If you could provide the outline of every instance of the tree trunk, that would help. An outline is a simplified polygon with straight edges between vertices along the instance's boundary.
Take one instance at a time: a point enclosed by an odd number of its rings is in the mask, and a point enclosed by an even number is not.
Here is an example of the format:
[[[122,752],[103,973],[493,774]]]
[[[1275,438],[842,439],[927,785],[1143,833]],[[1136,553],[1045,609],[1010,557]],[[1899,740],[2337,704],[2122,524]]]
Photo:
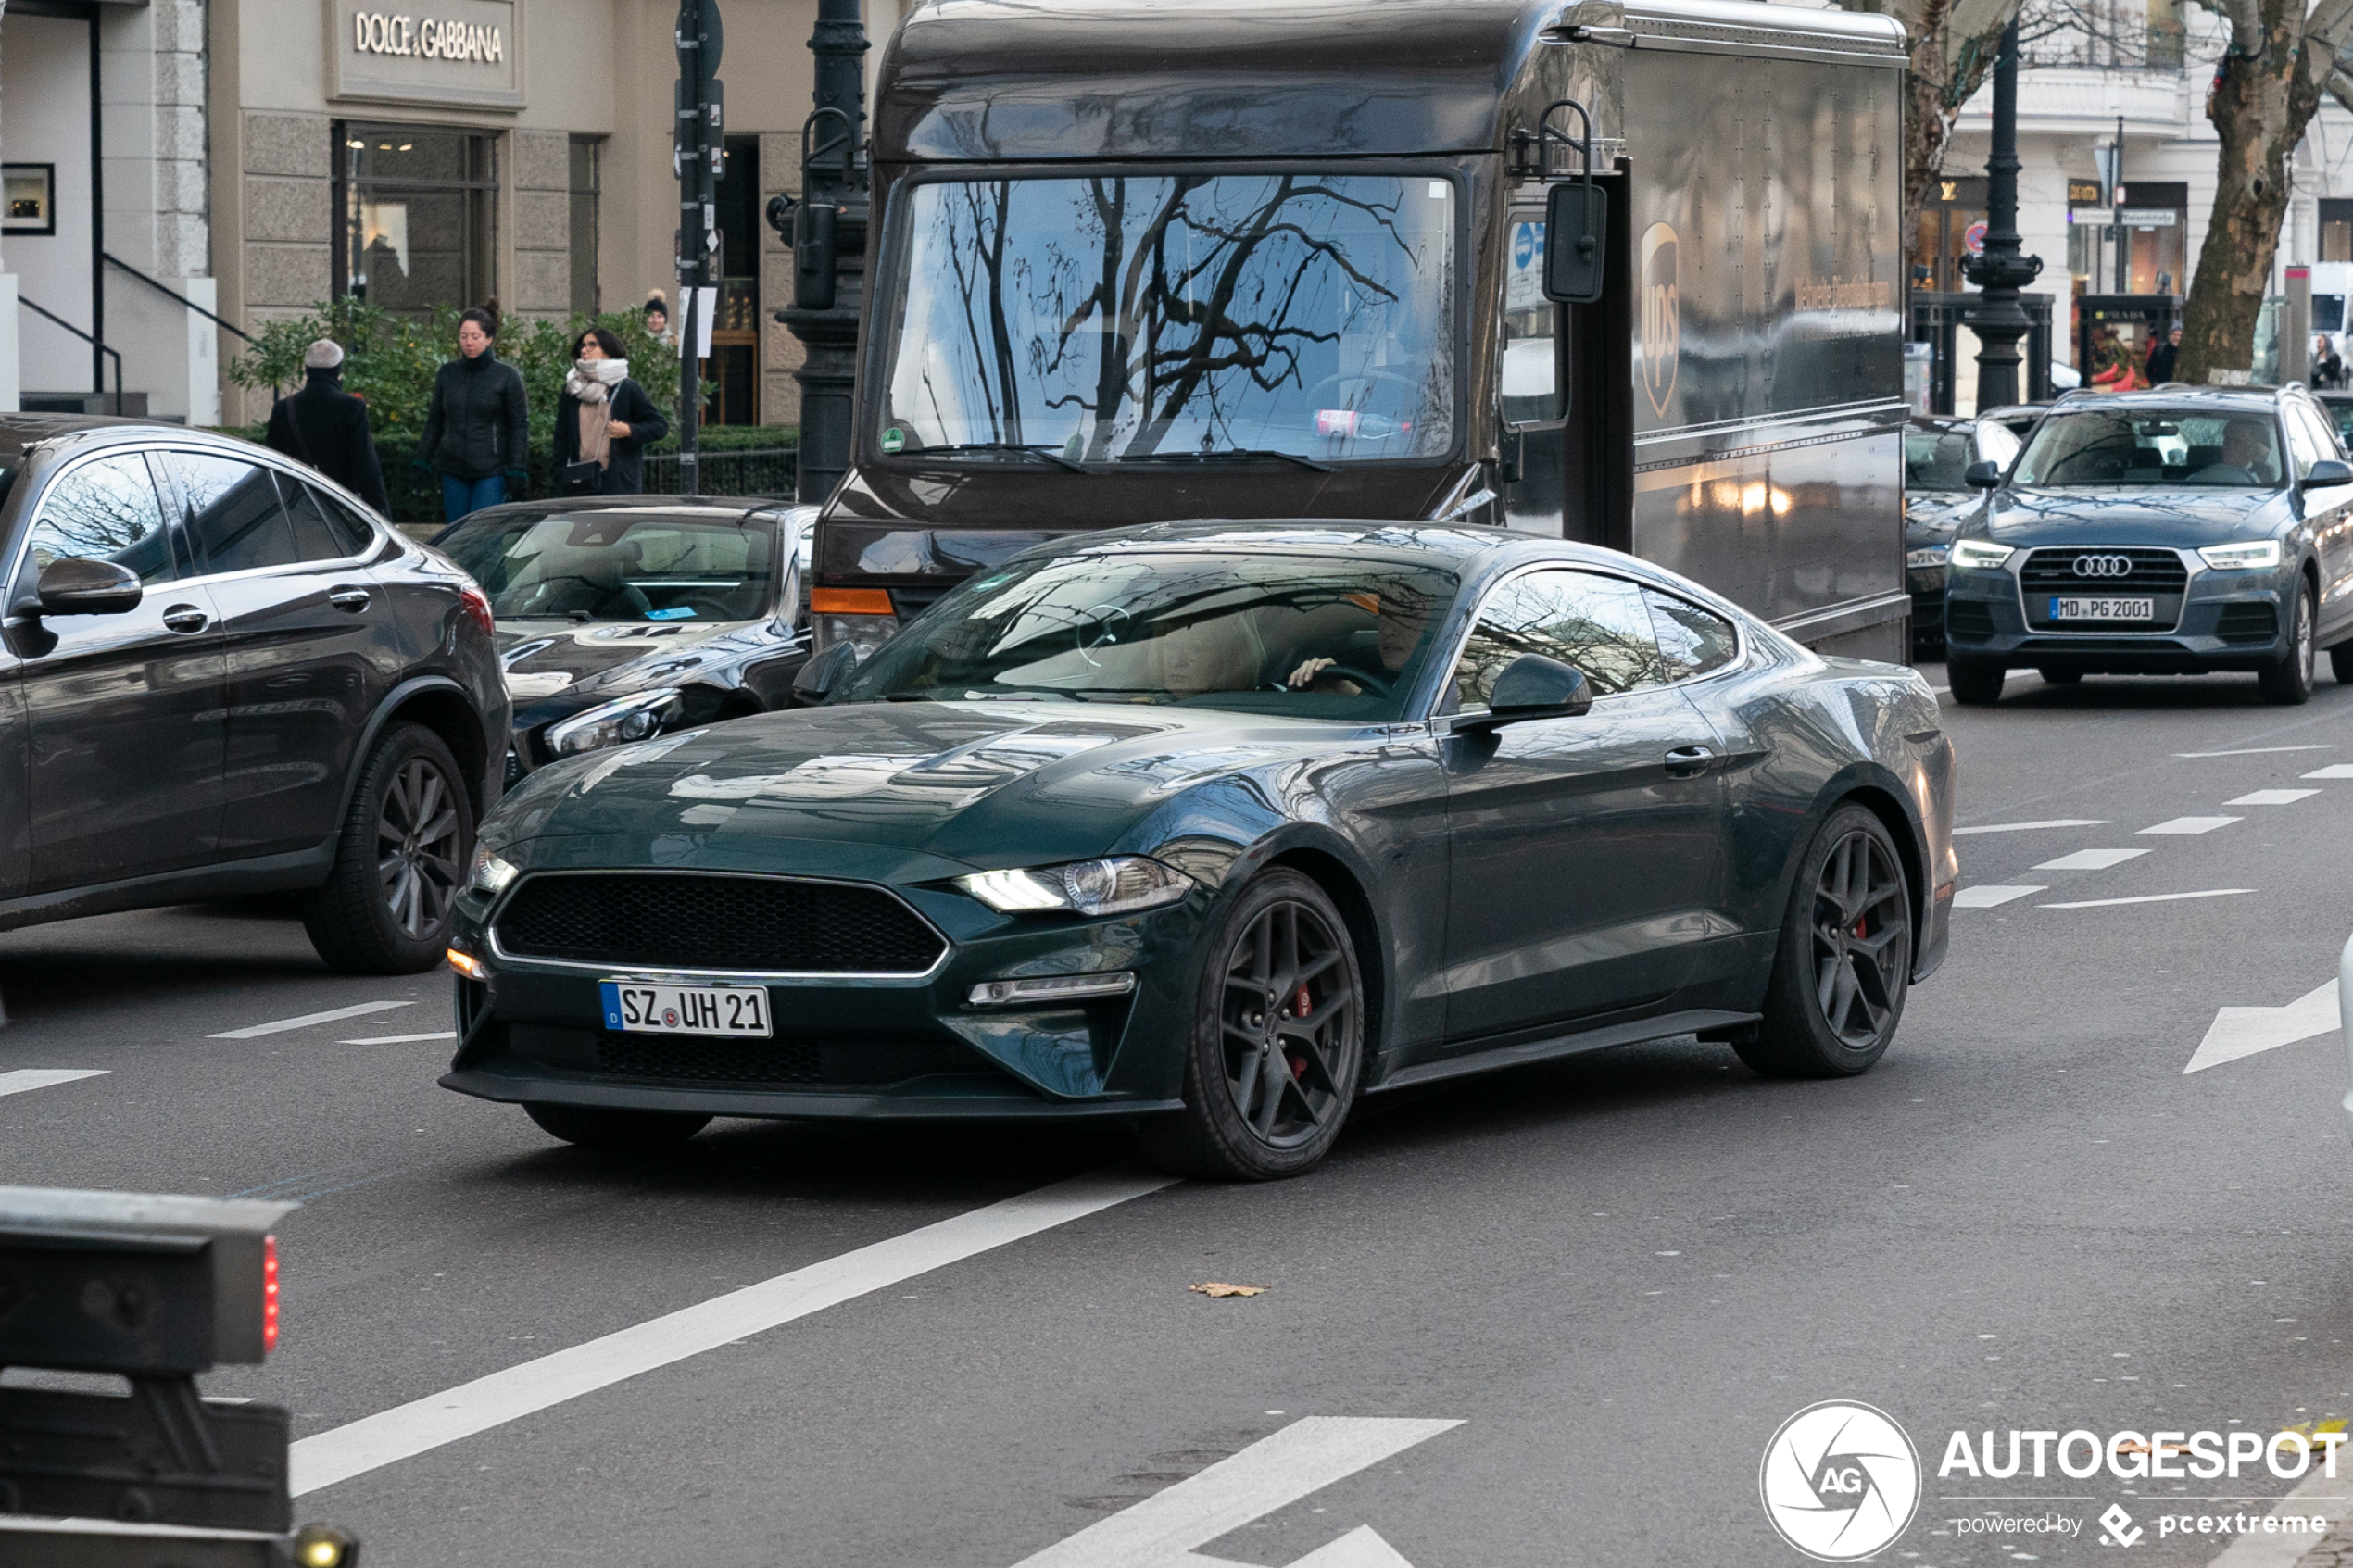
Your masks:
[[[2207,114],[2219,133],[2218,185],[2208,230],[2184,309],[2183,338],[2175,374],[2182,381],[2202,385],[2212,370],[2250,369],[2259,318],[2268,288],[2291,188],[2285,161],[2302,137],[2318,105],[2322,86],[2304,67],[2301,5],[2284,15],[2284,0],[2265,0],[2261,9],[2271,43],[2259,58],[2235,53],[2225,56],[2221,81],[2208,98]]]

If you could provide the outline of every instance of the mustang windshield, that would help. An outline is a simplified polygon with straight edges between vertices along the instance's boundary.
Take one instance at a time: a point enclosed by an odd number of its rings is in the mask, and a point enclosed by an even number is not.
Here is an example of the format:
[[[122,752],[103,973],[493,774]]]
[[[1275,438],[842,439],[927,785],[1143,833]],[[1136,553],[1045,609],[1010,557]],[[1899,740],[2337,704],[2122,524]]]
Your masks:
[[[1045,178],[925,183],[911,189],[876,444],[885,456],[923,453],[973,461],[1205,460],[1225,453],[1277,454],[1321,462],[1441,456],[1453,446],[1453,186],[1444,179],[1391,175],[1202,173],[1163,177]]]
[[[647,622],[750,620],[769,612],[774,532],[764,527],[612,508],[568,516],[492,514],[467,521],[435,542],[488,592],[496,618]]]
[[[2276,488],[2283,482],[2274,420],[2266,414],[2135,408],[2058,413],[2044,418],[2013,470],[2013,483],[2024,486],[2057,487],[2145,485]]]
[[[1458,584],[1454,575],[1425,567],[1336,555],[1146,549],[1130,554],[1091,554],[1024,562],[972,579],[952,590],[854,673],[835,700],[1070,699],[1115,703],[1176,704],[1375,721],[1398,718]]]

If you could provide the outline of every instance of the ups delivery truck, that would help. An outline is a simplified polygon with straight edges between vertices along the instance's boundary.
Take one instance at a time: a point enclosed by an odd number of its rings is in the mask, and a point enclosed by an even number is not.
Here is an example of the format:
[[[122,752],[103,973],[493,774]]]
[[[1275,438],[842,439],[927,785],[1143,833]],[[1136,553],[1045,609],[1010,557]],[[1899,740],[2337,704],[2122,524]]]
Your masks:
[[[1180,518],[1352,518],[1486,523],[1614,546],[1692,576],[1822,652],[1899,660],[1908,652],[1902,528],[1901,28],[1887,17],[1714,0],[937,0],[907,18],[881,60],[871,151],[875,212],[851,464],[816,524],[811,605],[818,643],[873,646],[968,572],[1053,534]],[[1581,187],[1591,283],[1578,304],[1545,290],[1548,197],[1563,183]]]

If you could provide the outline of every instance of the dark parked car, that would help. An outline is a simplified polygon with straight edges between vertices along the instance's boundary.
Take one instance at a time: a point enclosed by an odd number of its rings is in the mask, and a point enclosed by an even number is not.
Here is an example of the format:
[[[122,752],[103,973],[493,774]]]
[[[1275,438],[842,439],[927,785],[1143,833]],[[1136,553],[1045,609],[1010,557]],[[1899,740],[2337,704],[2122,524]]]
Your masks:
[[[2177,388],[2132,394],[2070,394],[2042,420],[2007,474],[1972,469],[1971,483],[1992,490],[1986,508],[1964,523],[1950,547],[1946,608],[1949,687],[1959,703],[1996,702],[2007,668],[2029,667],[2063,684],[2089,673],[2255,672],[2266,701],[2299,705],[2311,694],[2316,647],[2327,647],[2339,680],[2353,680],[2353,477],[2333,423],[2309,392],[2296,388]]]
[[[1983,505],[1982,494],[1963,483],[1969,466],[1985,461],[2004,469],[2019,449],[2019,437],[1996,417],[1976,420],[1915,415],[1905,432],[1906,474],[1905,504],[1906,586],[1912,599],[1911,632],[1914,657],[1940,657],[1944,647],[1944,609],[1947,549],[1960,521]]]
[[[446,951],[453,898],[472,857],[474,822],[497,797],[508,713],[486,597],[446,558],[400,535],[338,486],[262,447],[175,426],[77,417],[0,415],[0,532],[7,587],[0,663],[0,773],[19,806],[0,834],[0,929],[106,911],[223,897],[298,891],[309,936],[328,962],[352,972],[405,972],[431,967]]]
[[[2340,445],[2349,451],[2353,451],[2353,391],[2322,391],[2312,394],[2336,432]]]
[[[476,511],[434,540],[490,595],[515,713],[506,776],[509,784],[554,759],[789,705],[792,681],[808,657],[803,567],[813,508],[736,499],[629,496],[513,504]]]
[[[1039,546],[964,581],[859,667],[844,645],[807,671],[826,702],[565,761],[530,776],[488,821],[455,941],[460,1045],[446,1086],[522,1106],[556,1136],[593,1145],[688,1137],[712,1116],[1128,1120],[1155,1157],[1178,1170],[1252,1179],[1301,1172],[1325,1153],[1357,1096],[1603,1047],[1696,1032],[1770,1074],[1859,1073],[1888,1047],[1908,987],[1941,961],[1956,872],[1949,834],[1952,751],[1926,682],[1898,667],[1819,659],[1687,580],[1614,552],[1482,528],[1325,521],[1151,525]]]

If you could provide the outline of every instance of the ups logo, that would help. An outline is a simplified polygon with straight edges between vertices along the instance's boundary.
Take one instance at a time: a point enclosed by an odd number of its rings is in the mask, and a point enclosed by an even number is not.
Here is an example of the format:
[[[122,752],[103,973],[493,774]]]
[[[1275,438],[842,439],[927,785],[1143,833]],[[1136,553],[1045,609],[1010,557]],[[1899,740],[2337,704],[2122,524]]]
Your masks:
[[[1668,223],[1659,222],[1652,224],[1642,236],[1638,257],[1639,322],[1642,355],[1641,377],[1646,395],[1655,414],[1664,417],[1674,392],[1680,359],[1680,312],[1678,281],[1678,234]]]

